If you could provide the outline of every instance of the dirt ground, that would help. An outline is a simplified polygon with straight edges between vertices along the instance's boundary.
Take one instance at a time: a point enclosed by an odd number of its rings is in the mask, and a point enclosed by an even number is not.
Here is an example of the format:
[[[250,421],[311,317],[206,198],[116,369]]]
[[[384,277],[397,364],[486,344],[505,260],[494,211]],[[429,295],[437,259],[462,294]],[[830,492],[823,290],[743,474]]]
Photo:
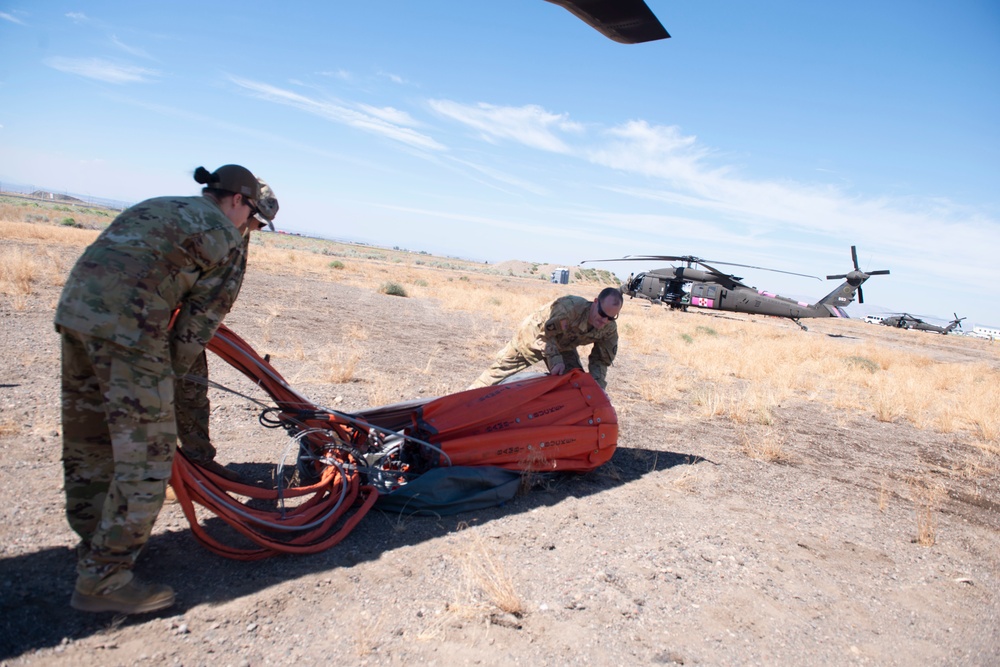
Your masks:
[[[609,375],[609,393],[620,414],[620,446],[611,462],[588,475],[559,477],[500,507],[443,518],[408,517],[372,511],[342,544],[318,555],[242,563],[214,556],[194,541],[178,505],[166,506],[138,568],[138,575],[174,586],[179,603],[162,613],[124,618],[75,612],[68,605],[74,579],[74,537],[65,522],[61,487],[58,349],[51,318],[59,287],[43,287],[16,310],[8,298],[0,306],[0,455],[0,665],[309,665],[313,664],[754,665],[1000,665],[1000,476],[994,468],[966,475],[967,437],[874,420],[868,410],[846,411],[803,399],[776,410],[787,437],[784,463],[762,462],[740,452],[735,424],[725,419],[678,419],[690,408],[683,399],[657,406],[626,395],[623,379],[643,373],[642,357],[624,351]],[[462,390],[489,360],[466,342],[484,335],[484,324],[472,313],[445,311],[432,299],[398,298],[348,285],[251,270],[238,304],[225,322],[263,353],[276,351],[274,363],[294,387],[316,402],[346,410]],[[272,467],[284,452],[288,439],[257,424],[257,410],[242,398],[213,390],[213,432],[222,463],[250,477]],[[853,345],[872,335],[899,346],[918,346],[936,359],[999,363],[996,348],[931,334],[911,335],[855,322],[821,321],[803,335],[824,337],[830,346]],[[360,354],[352,381],[333,385],[316,374],[315,356],[342,348],[344,340],[357,343]],[[520,612],[504,612],[485,593],[475,567],[493,561],[509,578]],[[924,547],[915,541],[922,506],[913,480],[930,476],[946,491],[928,506],[936,543]],[[243,392],[254,389],[214,358],[212,378]],[[761,320],[759,327],[792,326],[783,321]]]

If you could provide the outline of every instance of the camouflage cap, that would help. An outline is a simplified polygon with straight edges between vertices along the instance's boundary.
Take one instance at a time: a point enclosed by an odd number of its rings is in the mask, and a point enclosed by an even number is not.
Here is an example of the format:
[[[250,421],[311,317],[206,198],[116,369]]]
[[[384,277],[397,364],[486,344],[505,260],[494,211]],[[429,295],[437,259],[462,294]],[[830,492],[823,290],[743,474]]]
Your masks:
[[[210,173],[203,167],[199,167],[195,172],[194,177],[197,182],[205,185],[209,188],[240,194],[256,202],[260,199],[260,188],[257,178],[247,169],[239,165],[225,165]]]
[[[258,213],[256,218],[260,224],[261,228],[266,225],[274,232],[274,228],[273,221],[278,211],[279,207],[278,201],[269,185],[261,179],[257,179],[259,184],[260,196],[257,202]]]

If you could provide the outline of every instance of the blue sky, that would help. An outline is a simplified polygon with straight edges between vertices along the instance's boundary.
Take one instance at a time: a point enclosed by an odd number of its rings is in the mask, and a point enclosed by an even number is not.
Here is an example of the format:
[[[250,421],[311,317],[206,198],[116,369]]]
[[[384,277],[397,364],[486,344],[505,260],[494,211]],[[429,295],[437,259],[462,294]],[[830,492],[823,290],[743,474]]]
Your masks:
[[[965,325],[1000,325],[996,254],[1000,246],[1000,6],[995,0],[812,3],[764,0],[752,3],[646,0],[673,38],[639,45],[615,44],[558,6],[540,1],[383,0],[317,3],[195,2],[0,2],[0,180],[128,202],[166,194],[195,194],[194,167],[241,163],[271,183],[281,203],[277,226],[292,231],[496,262],[512,259],[568,264],[629,254],[683,254],[825,276],[850,270],[850,245],[857,244],[862,268],[892,270],[865,284],[866,304],[928,316],[965,316]],[[748,284],[815,301],[831,290],[833,283],[741,269]],[[660,264],[607,264],[622,277]]]

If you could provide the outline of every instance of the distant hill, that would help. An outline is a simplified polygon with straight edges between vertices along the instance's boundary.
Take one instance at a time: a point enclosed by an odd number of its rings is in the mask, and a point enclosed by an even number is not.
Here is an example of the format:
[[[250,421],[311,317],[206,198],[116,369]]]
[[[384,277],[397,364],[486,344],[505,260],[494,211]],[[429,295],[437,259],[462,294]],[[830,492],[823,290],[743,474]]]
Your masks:
[[[56,201],[69,203],[82,204],[87,203],[81,199],[65,194],[59,194],[41,190],[37,190],[29,194],[32,197],[52,201]]]

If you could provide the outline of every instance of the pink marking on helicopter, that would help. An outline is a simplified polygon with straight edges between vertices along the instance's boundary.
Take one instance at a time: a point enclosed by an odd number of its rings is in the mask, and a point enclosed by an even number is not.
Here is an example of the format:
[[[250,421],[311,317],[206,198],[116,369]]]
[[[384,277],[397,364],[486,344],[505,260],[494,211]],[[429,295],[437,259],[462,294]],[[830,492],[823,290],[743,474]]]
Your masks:
[[[692,297],[691,301],[691,305],[698,307],[710,308],[714,308],[714,299],[710,299],[702,297]]]

